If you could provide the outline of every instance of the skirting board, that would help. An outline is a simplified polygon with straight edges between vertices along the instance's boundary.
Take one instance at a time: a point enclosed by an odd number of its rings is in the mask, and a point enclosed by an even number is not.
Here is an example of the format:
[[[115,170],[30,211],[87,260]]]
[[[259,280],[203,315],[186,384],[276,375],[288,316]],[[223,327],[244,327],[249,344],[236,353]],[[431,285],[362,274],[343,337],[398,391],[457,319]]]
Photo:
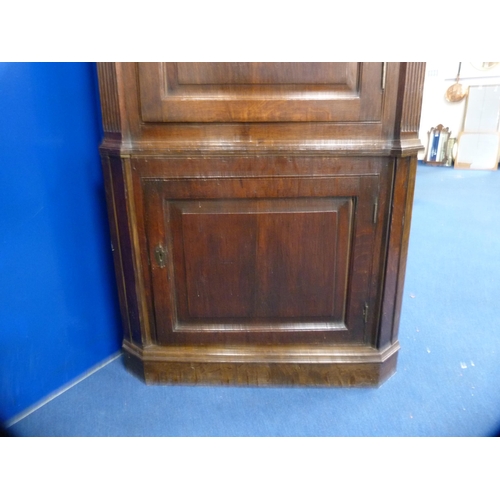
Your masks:
[[[85,372],[81,375],[59,388],[29,407],[25,410],[3,423],[5,428],[9,428],[48,403],[87,378],[118,358],[122,356],[123,352],[119,352],[112,355]]]

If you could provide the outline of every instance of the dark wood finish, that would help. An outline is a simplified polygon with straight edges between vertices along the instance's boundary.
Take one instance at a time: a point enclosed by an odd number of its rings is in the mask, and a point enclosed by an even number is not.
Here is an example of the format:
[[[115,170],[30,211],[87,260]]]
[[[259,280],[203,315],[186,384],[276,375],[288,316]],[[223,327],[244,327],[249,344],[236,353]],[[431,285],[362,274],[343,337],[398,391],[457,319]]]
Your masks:
[[[272,179],[265,177],[193,180],[143,179],[147,208],[146,218],[151,224],[146,230],[153,279],[158,340],[165,343],[244,342],[252,339],[256,342],[318,342],[363,341],[365,332],[361,312],[368,298],[369,273],[376,227],[373,217],[378,194],[378,176],[374,174],[324,177],[291,177]],[[165,268],[155,264],[155,248],[161,244],[166,251]]]
[[[144,122],[224,122],[310,122],[371,121],[380,120],[382,105],[382,63],[158,63],[139,63],[139,76],[141,115]],[[372,84],[378,80],[378,87]]]
[[[422,91],[425,75],[425,65],[418,63],[407,63],[404,67],[405,71],[401,73],[401,79],[404,80],[404,86],[402,90],[403,96],[403,103],[401,116],[401,120],[397,120],[397,129],[404,134],[418,134],[423,94]]]
[[[116,69],[114,63],[100,63],[98,66],[99,84],[101,97],[103,103],[107,103],[102,107],[102,116],[103,126],[108,135],[112,133],[119,133],[121,129],[120,114],[117,87]]]
[[[240,385],[267,386],[271,385],[288,386],[300,385],[354,387],[375,387],[380,385],[396,372],[398,343],[384,358],[380,356],[375,359],[340,361],[323,361],[314,356],[306,360],[289,360],[281,359],[262,362],[263,355],[258,362],[248,362],[248,360],[218,361],[210,359],[189,361],[184,358],[180,361],[170,358],[167,353],[160,359],[150,359],[144,351],[140,352],[130,348],[130,344],[124,343],[124,360],[126,368],[147,383],[153,384],[162,383],[189,384]],[[287,353],[283,351],[283,359]]]
[[[420,145],[417,137],[423,79],[421,63],[103,63],[99,67],[105,138],[101,148],[122,314],[127,367],[147,383],[188,383],[377,386],[394,373],[399,345],[397,340],[417,154]]]
[[[378,344],[380,348],[384,347],[394,342],[397,338],[400,316],[408,247],[415,180],[417,159],[413,156],[398,159],[395,171],[393,186],[394,186],[393,209],[391,214],[388,247],[387,251],[386,278],[383,294],[382,312]]]
[[[245,350],[225,347],[189,349],[181,348],[169,348],[141,349],[125,340],[124,345],[124,365],[134,374],[148,383],[217,384],[227,385],[236,384],[261,386],[272,385],[299,385],[361,387],[378,386],[395,373],[399,345],[397,341],[386,350],[377,350],[364,346],[349,347],[341,346],[331,349],[309,345],[267,347],[263,348],[248,346]]]

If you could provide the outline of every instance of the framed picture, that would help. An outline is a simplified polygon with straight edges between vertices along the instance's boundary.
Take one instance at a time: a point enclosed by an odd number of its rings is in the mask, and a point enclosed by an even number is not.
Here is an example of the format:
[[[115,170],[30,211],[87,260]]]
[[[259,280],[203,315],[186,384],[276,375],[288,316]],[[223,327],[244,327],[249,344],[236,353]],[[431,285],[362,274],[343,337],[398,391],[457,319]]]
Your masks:
[[[451,158],[449,158],[450,153],[448,145],[450,138],[450,132],[448,127],[445,128],[441,123],[436,127],[432,127],[428,133],[428,139],[427,148],[424,161],[426,164],[435,165],[451,165]]]

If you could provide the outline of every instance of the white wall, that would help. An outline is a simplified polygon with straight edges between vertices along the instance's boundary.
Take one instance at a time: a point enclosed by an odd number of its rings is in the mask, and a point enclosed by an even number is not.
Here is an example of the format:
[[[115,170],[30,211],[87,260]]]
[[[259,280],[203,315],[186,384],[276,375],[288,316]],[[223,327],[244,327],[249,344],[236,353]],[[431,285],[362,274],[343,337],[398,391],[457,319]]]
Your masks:
[[[445,98],[446,90],[455,83],[458,70],[459,62],[427,62],[423,98],[419,137],[422,143],[426,148],[430,128],[441,124],[451,130],[451,137],[457,137],[463,126],[465,112],[466,98],[456,103],[449,103]],[[474,67],[482,63],[462,62],[460,74],[460,83],[465,86],[478,85],[491,85],[500,84],[500,65],[485,71],[480,70]],[[425,152],[419,153],[419,159],[423,159]]]

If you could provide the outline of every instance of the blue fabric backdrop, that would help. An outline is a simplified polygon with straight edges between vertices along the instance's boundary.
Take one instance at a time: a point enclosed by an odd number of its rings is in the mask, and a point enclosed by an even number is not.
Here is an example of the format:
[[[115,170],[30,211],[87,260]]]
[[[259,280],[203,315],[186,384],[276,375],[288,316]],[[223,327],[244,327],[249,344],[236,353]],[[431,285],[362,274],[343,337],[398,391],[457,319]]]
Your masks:
[[[6,421],[117,351],[120,346],[120,324],[110,248],[105,199],[98,147],[102,136],[95,63],[0,63],[0,418]]]

